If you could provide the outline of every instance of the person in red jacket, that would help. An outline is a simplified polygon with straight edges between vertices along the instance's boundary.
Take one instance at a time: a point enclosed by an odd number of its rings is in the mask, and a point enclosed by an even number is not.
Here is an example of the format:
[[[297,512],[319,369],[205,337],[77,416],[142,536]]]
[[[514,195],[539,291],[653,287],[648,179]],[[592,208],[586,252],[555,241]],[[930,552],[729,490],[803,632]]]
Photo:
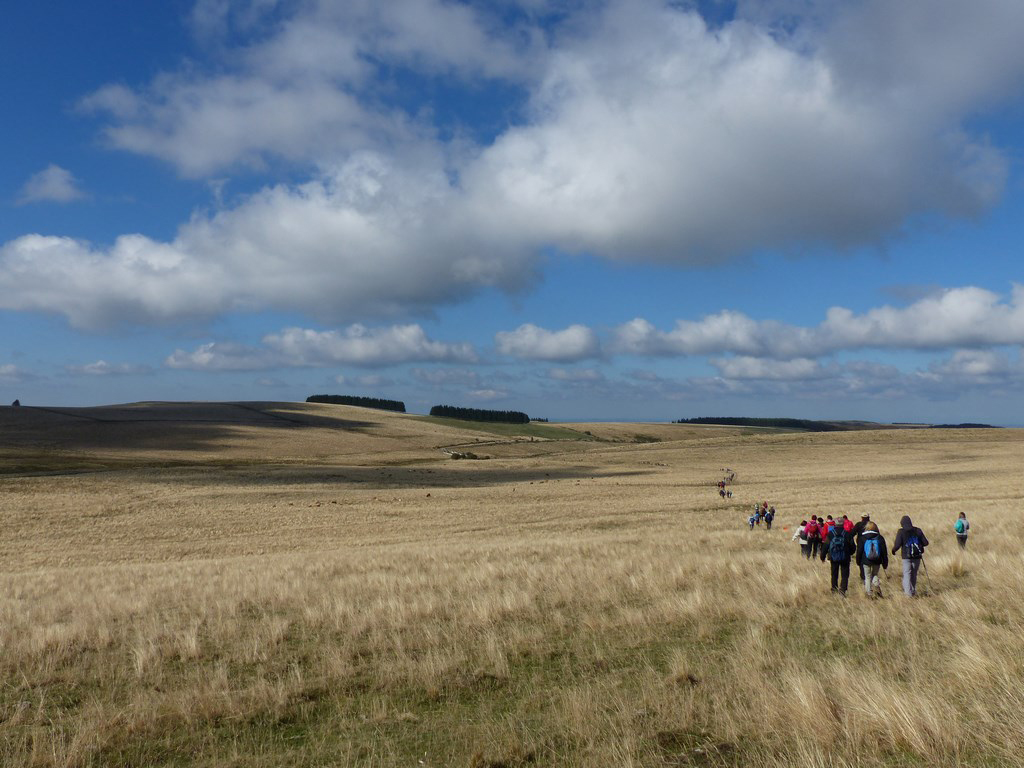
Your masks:
[[[805,531],[807,536],[808,546],[806,553],[807,559],[814,559],[817,555],[821,540],[821,528],[817,516],[812,516],[806,527]]]
[[[819,555],[821,562],[825,563],[826,557],[826,548],[824,544],[825,540],[828,536],[832,529],[836,524],[831,515],[827,515],[826,519],[823,524],[821,530],[822,543],[819,548]]]

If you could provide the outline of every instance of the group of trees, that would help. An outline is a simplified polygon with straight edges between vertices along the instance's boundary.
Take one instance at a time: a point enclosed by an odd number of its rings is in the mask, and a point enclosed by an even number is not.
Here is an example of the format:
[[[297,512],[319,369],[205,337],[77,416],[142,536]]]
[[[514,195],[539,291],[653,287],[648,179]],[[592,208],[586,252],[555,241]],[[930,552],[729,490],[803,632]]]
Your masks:
[[[314,395],[307,397],[306,402],[313,403],[322,403],[357,406],[406,413],[405,402],[378,398],[343,395],[325,395]]]
[[[460,407],[445,405],[434,405],[428,414],[432,416],[466,420],[490,422],[496,422],[518,424],[526,424],[530,422],[529,416],[525,413],[517,411],[503,411]]]
[[[505,411],[458,407],[446,405],[436,405],[429,410],[431,416],[477,421],[519,424],[528,424],[531,418],[525,413],[517,411]],[[344,395],[333,395],[324,394],[307,396],[306,402],[346,405],[380,409],[402,413],[406,413],[405,402],[378,398]]]

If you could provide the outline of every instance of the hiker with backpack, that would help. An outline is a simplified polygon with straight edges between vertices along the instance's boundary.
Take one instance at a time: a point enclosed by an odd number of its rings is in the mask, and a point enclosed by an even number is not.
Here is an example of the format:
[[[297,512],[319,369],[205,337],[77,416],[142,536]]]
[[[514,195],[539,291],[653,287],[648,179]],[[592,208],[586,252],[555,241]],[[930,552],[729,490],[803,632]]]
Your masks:
[[[842,522],[837,522],[831,529],[823,543],[823,550],[827,552],[828,557],[831,562],[831,591],[845,597],[848,589],[851,556],[855,550],[855,542],[852,530],[852,523],[849,529],[845,528]]]
[[[766,525],[766,530],[771,530],[773,520],[775,515],[775,510],[772,506],[764,516],[764,518]]]
[[[808,559],[814,559],[817,555],[821,540],[821,528],[819,524],[817,516],[812,516],[810,522],[807,523],[805,531],[808,542],[808,547],[805,553]]]
[[[863,514],[860,521],[854,525],[854,534],[859,546],[860,536],[870,521],[870,514]],[[865,577],[864,568],[858,558],[859,577],[863,581]]]
[[[807,537],[807,520],[802,520],[791,540],[794,541],[799,540],[801,550],[801,554],[805,557],[809,558],[809,545]]]
[[[861,570],[866,593],[868,597],[873,597],[877,590],[877,596],[882,597],[879,575],[879,569],[888,570],[888,553],[885,539],[881,535],[876,524],[868,521],[860,532],[856,536],[856,561]]]
[[[900,553],[902,561],[902,583],[904,594],[908,597],[916,597],[916,587],[918,572],[923,561],[923,553],[929,542],[921,529],[913,525],[910,517],[905,515],[900,520],[900,530],[895,537],[892,554]]]
[[[820,534],[822,541],[819,550],[819,556],[822,563],[825,563],[827,552],[825,542],[836,523],[833,519],[832,515],[827,515],[825,521],[823,522],[819,519]]]
[[[970,525],[965,513],[961,511],[956,522],[954,524],[954,529],[959,547],[963,550],[966,547]]]

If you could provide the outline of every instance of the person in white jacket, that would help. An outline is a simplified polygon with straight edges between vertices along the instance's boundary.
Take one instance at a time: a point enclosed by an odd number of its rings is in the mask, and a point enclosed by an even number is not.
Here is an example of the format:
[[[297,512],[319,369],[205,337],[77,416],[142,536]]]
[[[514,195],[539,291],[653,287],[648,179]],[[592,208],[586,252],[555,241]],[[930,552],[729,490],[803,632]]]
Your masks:
[[[801,551],[804,557],[809,557],[809,542],[807,538],[806,529],[807,522],[805,521],[801,521],[800,525],[792,537],[792,541],[799,540],[801,548]]]

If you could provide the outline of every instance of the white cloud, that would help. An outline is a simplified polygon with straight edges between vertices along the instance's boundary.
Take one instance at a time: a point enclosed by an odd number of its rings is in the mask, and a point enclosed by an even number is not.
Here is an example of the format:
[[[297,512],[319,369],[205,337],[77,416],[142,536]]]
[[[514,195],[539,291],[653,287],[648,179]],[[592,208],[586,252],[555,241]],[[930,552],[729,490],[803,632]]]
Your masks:
[[[787,359],[812,358],[840,351],[872,348],[932,350],[960,347],[978,348],[1011,344],[1024,344],[1024,286],[1014,284],[1008,302],[994,292],[971,286],[950,289],[902,308],[879,307],[858,315],[847,308],[835,307],[829,309],[823,322],[815,327],[798,327],[771,321],[755,321],[741,313],[727,310],[695,322],[679,320],[672,331],[661,331],[640,317],[615,329],[609,349],[615,353],[649,356],[721,355],[731,353],[742,357]]]
[[[81,365],[70,365],[65,368],[70,373],[91,376],[118,376],[147,374],[152,373],[152,368],[146,364],[117,363],[110,363],[104,360],[99,360],[92,363]]]
[[[77,327],[98,328],[127,323],[161,323],[189,317],[209,317],[221,312],[267,308],[304,311],[327,323],[421,311],[457,300],[487,285],[517,291],[533,278],[532,256],[509,245],[491,244],[471,233],[474,225],[452,222],[450,184],[433,156],[411,157],[399,165],[375,155],[358,155],[319,181],[296,187],[268,187],[234,209],[206,217],[198,215],[182,227],[173,242],[161,243],[141,235],[122,235],[107,249],[69,238],[26,235],[0,247],[0,308],[60,312]]]
[[[792,380],[803,380],[825,378],[833,375],[817,361],[804,358],[782,361],[760,358],[744,357],[714,359],[710,361],[719,371],[723,377],[731,379]]]
[[[478,389],[476,390],[471,390],[466,394],[473,399],[483,401],[489,401],[500,400],[506,398],[508,393],[504,391],[492,389]]]
[[[340,364],[372,367],[393,365],[410,362],[476,362],[476,354],[471,344],[439,342],[430,339],[419,325],[399,325],[383,328],[370,328],[357,324],[342,330],[321,331],[297,328],[287,328],[278,333],[268,334],[263,339],[263,347],[257,348],[225,342],[209,342],[190,352],[178,349],[164,362],[170,368],[201,370],[259,370],[282,367],[310,366],[319,367]]]
[[[430,339],[419,325],[397,325],[386,328],[370,329],[356,323],[343,331],[320,331],[292,328],[264,337],[264,343],[282,357],[297,364],[320,365],[341,363],[365,366],[377,366],[419,361],[468,363],[477,361],[476,354],[471,344],[439,342]]]
[[[212,64],[190,63],[138,89],[108,84],[82,101],[106,117],[106,137],[115,147],[164,159],[185,175],[205,177],[245,165],[314,176],[305,183],[269,185],[230,210],[193,214],[170,243],[127,234],[106,248],[64,238],[27,235],[0,246],[0,308],[61,313],[80,328],[177,320],[262,309],[308,312],[321,323],[409,315],[463,299],[486,287],[520,291],[536,278],[537,254],[548,247],[616,258],[694,264],[726,259],[755,249],[853,246],[880,242],[921,211],[967,216],[996,200],[1004,184],[1007,162],[1000,151],[964,128],[969,119],[1019,92],[1024,76],[1024,52],[1011,31],[1024,27],[1024,5],[999,0],[910,2],[812,3],[816,16],[799,11],[780,26],[775,15],[747,13],[713,30],[693,11],[653,0],[570,5],[564,23],[501,26],[502,11],[465,3],[424,0],[235,4],[203,0],[192,15],[194,30],[217,44]],[[492,141],[477,147],[457,127],[455,140],[424,103],[410,107],[383,73],[414,72],[431,84],[472,93],[494,79],[523,88],[530,97],[525,113]],[[726,314],[663,337],[637,327],[638,344],[715,352],[714,345],[757,356],[768,338],[792,338],[792,329],[751,326],[742,315]],[[598,354],[592,337],[575,350],[537,351],[541,360],[573,360]],[[804,341],[769,354],[807,357]],[[855,333],[840,313],[833,323]]]
[[[208,342],[190,352],[178,349],[164,361],[168,368],[176,369],[214,371],[253,371],[279,367],[286,365],[284,361],[267,351],[229,342]]]
[[[547,373],[547,377],[552,380],[565,382],[590,384],[604,381],[605,377],[602,373],[594,369],[572,369],[552,368]]]
[[[438,0],[363,0],[307,2],[285,12],[274,3],[250,3],[244,9],[206,0],[195,5],[191,21],[204,46],[219,43],[224,72],[213,76],[188,66],[180,72],[160,74],[141,92],[118,85],[107,85],[80,101],[82,109],[109,115],[113,120],[104,133],[113,147],[163,159],[188,176],[200,176],[237,165],[261,166],[273,157],[316,165],[355,150],[378,148],[415,138],[411,118],[398,109],[381,106],[383,86],[392,74],[386,70],[405,66],[455,80],[518,76],[534,67],[538,38],[499,28],[469,5]],[[227,44],[234,32],[250,42],[233,48]]]
[[[925,69],[897,73],[887,89],[873,91],[840,67],[830,47],[849,42],[874,49],[874,38],[830,30],[794,41],[740,20],[711,31],[697,14],[668,8],[656,2],[612,2],[585,36],[572,39],[553,52],[544,79],[534,94],[532,123],[509,129],[465,174],[473,199],[503,217],[512,232],[528,229],[566,249],[595,252],[616,258],[651,258],[688,262],[715,260],[755,248],[789,247],[822,243],[840,247],[878,240],[894,230],[908,215],[926,209],[963,215],[991,202],[1002,187],[1007,163],[992,147],[961,132],[958,120],[971,106],[960,87],[946,93],[943,80]],[[999,80],[1021,82],[1024,54],[1002,34],[997,38],[1000,56],[990,55],[971,34],[978,55],[1007,66],[1012,75],[999,71]],[[936,25],[937,9],[917,3],[913,12],[893,12],[903,23],[929,23],[939,41],[963,34],[955,24]],[[975,11],[988,18],[977,26],[1024,21],[1022,11],[994,1]]]
[[[1010,364],[1005,356],[990,350],[957,350],[952,357],[935,367],[936,372],[961,375],[981,376],[1006,373],[1010,371]]]
[[[16,383],[32,379],[33,376],[16,365],[12,364],[2,364],[0,367],[0,381],[11,383]]]
[[[37,202],[52,202],[65,203],[84,198],[85,194],[81,189],[78,181],[70,171],[54,164],[50,164],[47,168],[32,175],[24,184],[18,199],[21,204]]]
[[[509,332],[498,332],[495,336],[496,348],[500,354],[525,359],[568,362],[595,357],[600,354],[600,345],[596,333],[591,329],[579,324],[574,324],[560,331],[550,331],[529,323]]]

